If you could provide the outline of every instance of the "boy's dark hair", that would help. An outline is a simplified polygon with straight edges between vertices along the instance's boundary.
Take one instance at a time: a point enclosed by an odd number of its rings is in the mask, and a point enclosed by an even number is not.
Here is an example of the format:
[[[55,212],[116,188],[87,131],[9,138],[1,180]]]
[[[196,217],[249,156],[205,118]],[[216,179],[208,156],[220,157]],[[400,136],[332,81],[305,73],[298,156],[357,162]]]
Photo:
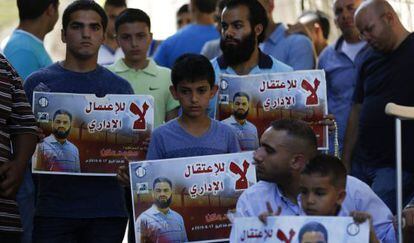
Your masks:
[[[101,23],[103,27],[104,33],[106,30],[108,22],[108,18],[104,10],[100,5],[95,2],[91,0],[78,0],[73,2],[64,10],[64,11],[62,19],[62,24],[64,32],[68,26],[70,19],[72,13],[82,10],[90,10],[94,11],[101,16]]]
[[[161,177],[159,177],[155,179],[153,183],[153,189],[154,189],[156,184],[159,183],[164,182],[168,183],[171,189],[172,189],[172,184],[171,180],[167,179],[169,178]]]
[[[305,142],[306,147],[302,149],[308,152],[311,157],[313,157],[317,151],[317,139],[311,127],[305,122],[301,120],[289,119],[280,119],[282,120],[273,121],[270,126],[277,131],[286,131],[287,135],[295,138],[300,139]]]
[[[327,241],[328,243],[328,233],[326,229],[321,223],[315,222],[310,222],[306,224],[300,229],[298,236],[299,242],[302,242],[303,236],[305,233],[310,232],[319,232],[323,234],[326,243]]]
[[[148,27],[148,28],[150,32],[151,26],[150,17],[143,11],[139,9],[127,8],[118,15],[115,21],[115,31],[118,32],[118,29],[120,25],[127,23],[140,22],[145,23]]]
[[[210,87],[213,87],[215,83],[215,73],[210,61],[206,57],[202,55],[196,54],[184,54],[177,59],[174,64],[172,68],[171,75],[171,80],[175,89],[179,83],[183,81],[194,82],[205,80],[209,81]]]
[[[109,5],[115,7],[127,7],[126,0],[106,0],[104,4],[104,8],[105,7]]]
[[[250,101],[249,95],[247,93],[243,92],[238,92],[236,93],[235,93],[233,97],[233,101],[238,97],[246,97],[248,102]]]
[[[61,114],[66,115],[68,116],[70,121],[72,121],[72,117],[71,113],[66,110],[62,109],[60,109],[56,111],[53,116],[53,121],[54,121],[57,115],[63,115]]]
[[[330,31],[330,29],[329,16],[325,13],[319,10],[314,11],[310,10],[302,13],[300,17],[298,18],[300,23],[304,22],[305,24],[314,23],[318,23],[321,27],[324,39],[328,39]]]
[[[307,164],[301,174],[307,175],[311,175],[316,174],[323,177],[328,176],[330,179],[333,186],[337,188],[345,189],[346,185],[347,170],[344,165],[339,158],[330,155],[324,154],[319,154],[310,160],[308,164]]]
[[[229,9],[235,8],[239,6],[246,6],[249,10],[249,21],[253,32],[254,27],[259,24],[263,25],[263,29],[262,33],[258,36],[258,42],[260,43],[264,41],[265,37],[265,31],[268,25],[268,20],[266,11],[262,5],[261,3],[256,0],[230,0],[226,5],[225,7]]]
[[[19,17],[20,21],[24,20],[35,19],[41,16],[51,4],[56,8],[58,7],[59,0],[17,0],[17,5],[19,13]]]
[[[191,2],[195,8],[197,8],[199,12],[203,13],[207,13],[207,14],[215,12],[216,7],[217,3],[217,0],[191,0]]]
[[[178,10],[176,14],[177,16],[182,14],[185,13],[189,13],[189,4],[183,4]]]

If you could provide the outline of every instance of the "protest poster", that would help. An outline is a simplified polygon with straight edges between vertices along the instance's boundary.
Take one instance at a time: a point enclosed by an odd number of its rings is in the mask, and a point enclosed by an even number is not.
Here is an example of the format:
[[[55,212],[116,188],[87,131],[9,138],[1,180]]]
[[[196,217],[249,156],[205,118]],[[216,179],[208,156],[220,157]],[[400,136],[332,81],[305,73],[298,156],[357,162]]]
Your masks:
[[[221,241],[229,238],[231,225],[227,217],[228,210],[234,210],[238,199],[242,191],[253,185],[256,181],[255,168],[253,164],[253,152],[239,153],[158,160],[136,162],[130,163],[130,175],[136,239],[137,242],[168,242]]]
[[[119,166],[126,163],[126,157],[129,161],[136,160],[141,160],[145,158],[145,152],[142,148],[142,143],[149,137],[153,127],[154,113],[153,100],[152,96],[136,95],[108,95],[104,97],[97,97],[93,94],[80,94],[35,92],[33,96],[33,111],[45,138],[38,144],[32,160],[32,173],[53,174],[65,174],[85,176],[114,176]]]
[[[234,218],[233,231],[231,242],[243,242],[256,243],[261,242],[294,243],[312,242],[331,243],[369,243],[369,222],[367,221],[361,224],[356,224],[352,217],[294,216],[274,216],[267,218],[267,225],[263,224],[257,217],[242,217]]]
[[[323,70],[307,70],[305,71],[300,71],[281,73],[272,73],[248,75],[242,76],[237,75],[221,74],[219,82],[218,107],[216,114],[217,119],[225,122],[235,118],[240,119],[244,118],[248,122],[254,125],[257,129],[259,138],[265,129],[269,127],[272,121],[283,119],[298,119],[306,121],[313,128],[318,140],[318,149],[328,149],[328,128],[319,124],[319,122],[327,112],[327,102],[325,74]],[[248,107],[243,109],[239,105],[243,100],[248,103]]]

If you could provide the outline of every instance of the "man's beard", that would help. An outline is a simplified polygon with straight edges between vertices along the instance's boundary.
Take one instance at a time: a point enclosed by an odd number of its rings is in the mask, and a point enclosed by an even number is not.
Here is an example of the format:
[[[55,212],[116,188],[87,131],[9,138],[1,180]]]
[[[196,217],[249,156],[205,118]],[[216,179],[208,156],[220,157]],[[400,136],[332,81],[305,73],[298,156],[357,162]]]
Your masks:
[[[164,209],[169,207],[172,201],[172,196],[171,196],[165,201],[161,201],[157,199],[156,199],[154,203],[155,203],[155,205],[159,208]]]
[[[57,129],[53,129],[52,133],[53,133],[56,138],[61,139],[66,139],[69,135],[70,131],[70,127],[68,130],[64,131],[60,131]]]
[[[246,112],[242,113],[237,112],[237,110],[233,112],[234,117],[238,120],[244,120],[246,119],[248,115],[249,110],[249,108]]]
[[[225,43],[225,39],[221,38],[220,42],[220,46],[223,53],[224,58],[228,65],[237,65],[242,63],[248,61],[254,51],[256,47],[256,38],[255,34],[252,30],[251,33],[245,37],[244,37],[240,40],[238,40],[232,39],[238,43],[237,45],[227,44]]]

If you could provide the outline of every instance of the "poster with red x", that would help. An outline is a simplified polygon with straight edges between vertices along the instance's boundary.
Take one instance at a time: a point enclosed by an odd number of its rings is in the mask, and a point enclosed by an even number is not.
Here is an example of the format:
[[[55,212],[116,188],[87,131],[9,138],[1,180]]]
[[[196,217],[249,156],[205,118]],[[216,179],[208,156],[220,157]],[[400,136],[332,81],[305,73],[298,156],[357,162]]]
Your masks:
[[[254,149],[249,141],[259,140],[260,136],[270,125],[272,121],[283,119],[298,119],[306,121],[313,129],[318,139],[318,148],[324,150],[329,149],[328,140],[328,128],[320,123],[327,114],[327,96],[325,74],[323,70],[307,70],[282,73],[271,73],[247,75],[243,76],[235,75],[222,74],[218,82],[219,86],[218,99],[216,118],[233,126],[239,139],[242,149],[244,144],[249,150]],[[253,139],[253,135],[258,137]]]
[[[267,218],[265,225],[260,221],[258,217],[235,217],[234,220],[231,243],[241,242],[252,243],[271,243],[275,242],[290,243],[316,242],[321,243],[335,242],[358,243],[369,242],[369,234],[370,228],[368,220],[362,223],[355,223],[352,217],[332,216],[272,216]]]
[[[104,97],[97,97],[93,94],[80,94],[35,92],[33,96],[33,110],[44,137],[37,147],[32,160],[32,173],[51,174],[64,174],[84,176],[115,176],[119,166],[124,165],[129,161],[144,160],[146,153],[143,144],[150,136],[153,129],[154,117],[153,97],[144,95],[108,95]]]
[[[227,216],[228,211],[235,209],[238,198],[243,191],[253,185],[256,181],[256,172],[253,163],[253,152],[238,153],[182,158],[136,162],[130,163],[130,180],[133,205],[136,242],[194,242],[206,241],[210,242],[227,240],[230,235],[231,224]]]

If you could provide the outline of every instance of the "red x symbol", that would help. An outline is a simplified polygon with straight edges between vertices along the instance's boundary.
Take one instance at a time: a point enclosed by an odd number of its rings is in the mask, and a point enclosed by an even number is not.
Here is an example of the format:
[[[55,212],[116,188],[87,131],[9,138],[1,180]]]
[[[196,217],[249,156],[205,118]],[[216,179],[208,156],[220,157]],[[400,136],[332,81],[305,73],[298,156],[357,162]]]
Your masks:
[[[289,238],[287,238],[287,237],[282,230],[279,229],[277,233],[277,238],[283,242],[288,243],[290,243],[292,240],[295,234],[295,232],[292,228],[289,232]]]
[[[307,98],[306,101],[306,105],[318,105],[319,103],[318,97],[316,93],[318,89],[320,82],[318,79],[315,79],[313,83],[314,83],[314,86],[311,85],[307,80],[303,80],[301,85],[304,90],[312,92],[311,93]]]
[[[235,174],[238,175],[240,175],[240,178],[236,181],[235,188],[236,190],[240,190],[247,189],[248,187],[248,181],[246,176],[248,168],[249,168],[249,163],[245,160],[244,159],[243,165],[243,169],[240,168],[236,163],[232,162],[230,164],[230,171]]]
[[[133,102],[132,102],[129,109],[133,114],[138,116],[139,118],[134,122],[133,126],[133,130],[146,130],[146,124],[145,115],[149,107],[149,106],[145,101],[142,107],[142,112],[141,109]]]

